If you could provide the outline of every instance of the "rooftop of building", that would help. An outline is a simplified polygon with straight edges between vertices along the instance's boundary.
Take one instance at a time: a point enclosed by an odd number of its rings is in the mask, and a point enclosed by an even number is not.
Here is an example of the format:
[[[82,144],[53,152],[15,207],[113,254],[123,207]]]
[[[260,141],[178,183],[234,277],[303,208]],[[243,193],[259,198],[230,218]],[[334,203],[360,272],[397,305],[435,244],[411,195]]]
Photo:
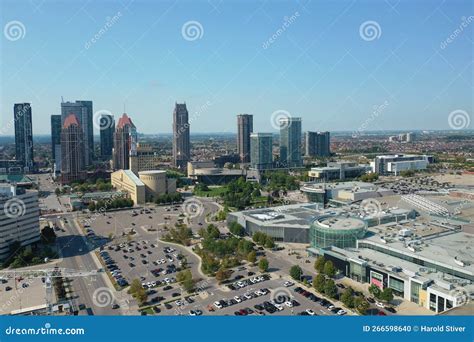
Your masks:
[[[354,259],[355,255],[358,260],[366,263],[370,266],[390,273],[391,275],[403,280],[414,279],[421,283],[431,283],[430,287],[444,293],[448,293],[451,291],[458,285],[468,286],[471,291],[473,289],[468,280],[457,277],[440,272],[433,268],[425,267],[409,261],[374,250],[365,248],[349,250],[347,256]],[[337,252],[340,253],[345,254],[347,251],[338,249]]]
[[[139,175],[157,175],[166,174],[166,170],[150,170],[146,171],[139,171]]]
[[[69,196],[72,199],[76,198],[89,199],[106,199],[110,198],[119,197],[126,195],[126,193],[125,192],[117,191],[110,191],[108,192],[97,192],[85,193],[81,196],[79,196],[74,194]]]
[[[12,174],[4,175],[6,174],[1,174],[0,177],[0,183],[33,183],[34,181],[33,179],[26,175],[16,174]]]
[[[123,172],[122,173],[131,181],[137,186],[144,186],[144,183],[130,170],[119,170],[113,173]]]
[[[296,205],[289,205],[272,208],[256,209],[233,213],[233,214],[243,216],[247,219],[251,220],[261,225],[282,226],[292,226],[304,228],[309,228],[309,224],[315,217],[319,216],[318,204],[298,204]]]
[[[324,216],[351,218],[366,220],[375,218],[380,219],[396,215],[408,215],[412,210],[395,207],[381,211],[374,214],[366,213],[360,209],[360,204],[345,205],[341,207],[329,208],[324,209],[320,204],[312,203],[294,204],[269,208],[253,209],[232,213],[231,215],[244,217],[260,225],[279,226],[288,226],[295,225],[304,228],[308,228],[313,221],[319,217]]]
[[[385,249],[396,251],[402,254],[422,258],[450,268],[456,268],[468,273],[474,274],[474,235],[464,230],[464,227],[469,226],[469,220],[461,220],[455,217],[451,218],[439,217],[431,215],[420,215],[415,218],[409,218],[414,209],[406,202],[403,207],[394,205],[400,202],[400,196],[389,196],[390,201],[381,203],[382,209],[374,213],[362,211],[359,203],[340,207],[324,209],[316,204],[301,204],[289,205],[271,208],[249,210],[233,213],[231,215],[239,216],[261,226],[276,227],[290,227],[309,228],[310,222],[320,217],[325,220],[325,224],[333,224],[341,229],[346,229],[356,226],[360,219],[371,223],[367,233],[362,240]],[[387,220],[391,217],[397,219]]]
[[[293,117],[287,116],[289,117],[283,117],[278,120],[281,122],[298,121],[302,121],[302,118],[300,117]]]
[[[323,216],[318,219],[315,222],[316,225],[325,228],[332,229],[336,231],[345,231],[357,229],[363,229],[366,227],[366,223],[362,219],[353,217],[339,216],[327,216],[325,217]]]
[[[371,189],[375,189],[378,187],[371,183],[356,181],[351,181],[347,182],[325,183],[305,183],[301,189],[304,191],[339,190],[352,190]]]
[[[243,169],[235,169],[219,168],[215,167],[209,168],[210,167],[206,167],[202,168],[194,168],[193,173],[189,176],[213,176],[211,175],[220,176],[241,176],[245,174],[245,170]]]
[[[392,155],[380,155],[375,157],[378,158],[393,158],[410,157],[424,157],[429,155],[421,154],[394,154]]]
[[[134,125],[132,122],[132,121],[129,116],[125,113],[123,113],[118,122],[117,127],[118,129],[122,128],[127,125],[134,127]]]
[[[434,261],[447,267],[461,269],[474,275],[474,235],[466,232],[453,230],[445,227],[438,226],[439,222],[433,221],[426,223],[420,223],[410,221],[403,225],[399,225],[393,226],[391,230],[385,229],[380,226],[373,227],[370,231],[374,233],[365,238],[365,240],[403,254],[415,257]],[[403,229],[407,229],[412,235],[403,237],[398,235],[398,232]]]
[[[252,137],[273,137],[273,133],[256,132],[254,132],[249,135]]]

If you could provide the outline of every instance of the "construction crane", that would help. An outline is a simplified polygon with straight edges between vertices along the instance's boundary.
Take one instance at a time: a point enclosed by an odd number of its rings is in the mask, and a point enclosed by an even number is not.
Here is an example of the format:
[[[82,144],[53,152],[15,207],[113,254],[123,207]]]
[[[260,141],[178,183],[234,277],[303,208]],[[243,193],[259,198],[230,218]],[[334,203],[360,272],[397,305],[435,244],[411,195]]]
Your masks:
[[[19,270],[8,270],[0,271],[0,278],[19,279],[24,279],[39,278],[44,279],[46,293],[45,300],[46,302],[48,315],[52,315],[52,290],[53,292],[52,283],[52,278],[65,278],[88,277],[96,276],[104,271],[102,270],[80,271],[66,268],[54,267],[55,268],[41,269]]]

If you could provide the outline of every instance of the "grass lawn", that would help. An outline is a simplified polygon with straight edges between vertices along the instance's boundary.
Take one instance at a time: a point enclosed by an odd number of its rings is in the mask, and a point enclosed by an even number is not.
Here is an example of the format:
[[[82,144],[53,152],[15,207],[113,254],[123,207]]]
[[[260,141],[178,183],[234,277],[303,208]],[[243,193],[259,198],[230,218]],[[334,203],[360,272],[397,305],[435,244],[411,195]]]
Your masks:
[[[214,187],[209,187],[209,190],[207,191],[194,190],[194,194],[197,196],[204,197],[220,197],[221,194],[225,192],[227,188],[224,186],[216,186]]]

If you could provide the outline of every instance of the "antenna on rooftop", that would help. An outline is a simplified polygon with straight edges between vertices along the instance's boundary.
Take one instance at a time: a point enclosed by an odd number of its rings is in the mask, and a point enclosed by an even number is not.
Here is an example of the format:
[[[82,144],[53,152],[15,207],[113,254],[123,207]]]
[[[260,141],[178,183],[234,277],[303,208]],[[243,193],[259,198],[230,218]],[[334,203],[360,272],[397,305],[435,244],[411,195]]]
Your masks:
[[[61,98],[61,103],[64,103],[64,100],[62,95]]]

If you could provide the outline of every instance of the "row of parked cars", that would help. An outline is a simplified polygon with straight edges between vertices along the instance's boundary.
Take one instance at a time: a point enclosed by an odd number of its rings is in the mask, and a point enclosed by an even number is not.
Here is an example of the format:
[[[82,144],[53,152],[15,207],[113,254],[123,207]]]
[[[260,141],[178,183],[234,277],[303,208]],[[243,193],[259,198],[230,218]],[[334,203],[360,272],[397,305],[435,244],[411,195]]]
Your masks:
[[[261,276],[256,276],[248,279],[240,280],[228,285],[228,287],[232,290],[237,290],[243,288],[247,286],[256,284],[270,279],[269,275],[265,274]]]
[[[174,277],[168,278],[168,277],[161,281],[160,280],[154,281],[144,282],[142,283],[142,287],[146,289],[150,289],[164,284],[168,285],[176,282],[176,280]]]
[[[213,305],[214,305],[215,308],[220,309],[241,303],[241,302],[269,294],[270,290],[266,288],[265,288],[251,292],[248,292],[243,295],[239,296],[234,296],[233,298],[229,299],[222,299],[218,301],[215,301]]]
[[[104,263],[106,268],[119,285],[123,287],[127,286],[128,284],[127,280],[123,277],[121,269],[118,267],[114,259],[110,256],[108,252],[102,249],[99,253]]]
[[[279,296],[278,299],[275,299],[271,301],[266,301],[261,304],[257,304],[253,306],[256,310],[265,311],[271,314],[275,313],[277,311],[281,311],[285,308],[283,307],[293,308],[301,305],[297,300],[287,297]]]
[[[301,287],[295,287],[294,292],[298,293],[314,302],[319,304],[335,314],[341,315],[345,315],[347,312],[341,308],[335,307],[335,305],[326,299],[317,297],[316,295],[308,291],[307,291]]]

